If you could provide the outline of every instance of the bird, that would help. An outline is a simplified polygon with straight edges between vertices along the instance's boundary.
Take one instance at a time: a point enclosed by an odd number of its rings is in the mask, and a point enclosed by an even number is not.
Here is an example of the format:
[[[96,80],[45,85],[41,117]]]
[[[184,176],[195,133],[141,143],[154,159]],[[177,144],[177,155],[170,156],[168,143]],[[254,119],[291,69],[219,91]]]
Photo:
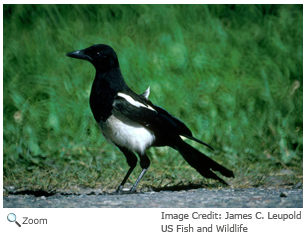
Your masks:
[[[124,154],[129,168],[121,183],[114,192],[116,194],[131,193],[135,193],[138,185],[150,166],[150,160],[145,151],[152,147],[157,147],[168,146],[178,151],[186,161],[190,165],[204,177],[213,179],[218,181],[225,185],[229,185],[213,171],[217,171],[225,177],[234,177],[234,173],[230,170],[211,159],[206,155],[183,140],[190,139],[206,146],[213,150],[211,146],[204,142],[194,137],[190,129],[179,119],[164,109],[152,103],[149,99],[150,91],[150,87],[144,92],[140,94],[135,93],[126,83],[120,69],[119,62],[116,52],[111,46],[104,44],[96,44],[86,48],[65,54],[69,57],[84,60],[89,62],[95,67],[96,73],[92,86],[89,99],[90,107],[94,117],[105,139],[116,146]],[[136,155],[140,156],[139,157],[142,170],[137,179],[129,191],[123,190],[124,185],[136,166],[138,160]]]

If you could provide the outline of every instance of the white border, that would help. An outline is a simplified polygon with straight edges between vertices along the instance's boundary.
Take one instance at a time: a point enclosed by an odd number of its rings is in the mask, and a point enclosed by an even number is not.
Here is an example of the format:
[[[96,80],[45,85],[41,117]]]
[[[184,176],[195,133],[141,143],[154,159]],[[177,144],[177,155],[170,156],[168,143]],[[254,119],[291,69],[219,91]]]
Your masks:
[[[269,235],[302,235],[306,228],[303,222],[306,213],[304,208],[300,209],[294,209],[276,208],[270,209],[266,208],[254,209],[241,209],[237,208],[225,209],[211,209],[205,208],[185,209],[173,208],[163,209],[155,209],[151,208],[147,209],[77,209],[19,209],[3,208],[3,197],[1,194],[1,213],[0,224],[1,232],[13,235],[87,235],[91,234],[104,235],[112,235],[120,233],[138,235],[166,235],[161,230],[161,225],[168,224],[174,225],[181,224],[185,225],[190,223],[193,226],[205,226],[211,224],[244,224],[249,228],[249,232],[241,234],[256,235],[262,234]],[[282,214],[302,211],[302,220],[237,220],[233,221],[221,220],[193,220],[181,222],[177,220],[161,220],[161,211],[169,213],[181,213],[190,214],[195,211],[206,213],[213,211],[223,215],[227,211],[240,214],[254,214],[261,211],[264,215],[269,212],[277,214]],[[23,225],[19,227],[13,223],[8,222],[6,218],[10,212],[14,212],[17,216],[17,221],[21,223],[23,217],[36,218],[46,218],[48,221],[47,225]],[[76,3],[76,1],[56,1],[51,4],[71,4]],[[10,1],[4,0],[4,4],[24,4],[24,1]],[[1,5],[1,31],[3,35],[3,5]],[[3,125],[3,97],[1,96],[1,122]],[[187,3],[186,1],[167,1],[168,4],[183,3]],[[3,136],[1,138],[1,154],[3,160]],[[87,1],[87,3],[111,3],[105,1],[101,2],[97,1]],[[115,1],[111,4],[126,3],[128,1]],[[290,4],[303,4],[303,1],[295,1]],[[231,3],[228,1],[217,1],[218,4]],[[273,1],[273,3],[290,3],[287,1]],[[201,2],[197,1],[192,1],[188,3],[208,3],[208,1]],[[42,4],[42,1],[31,1],[31,3],[38,4]],[[1,174],[3,177],[3,162],[1,160]],[[267,1],[257,1],[257,4],[268,3]],[[214,232],[209,235],[221,235],[221,233]],[[166,3],[165,1],[154,1],[159,4]],[[3,187],[3,178],[0,179],[1,187]],[[233,3],[247,3],[240,1],[230,2]],[[137,0],[129,3],[142,3]],[[3,37],[1,39],[1,46],[3,49]],[[3,52],[0,57],[3,64]],[[1,91],[3,95],[3,83],[2,81]],[[306,168],[306,160],[304,163],[304,171]],[[3,82],[3,70],[1,76]],[[304,203],[307,199],[304,195]],[[237,235],[241,233],[233,233],[233,235]],[[195,233],[200,235],[201,233]]]

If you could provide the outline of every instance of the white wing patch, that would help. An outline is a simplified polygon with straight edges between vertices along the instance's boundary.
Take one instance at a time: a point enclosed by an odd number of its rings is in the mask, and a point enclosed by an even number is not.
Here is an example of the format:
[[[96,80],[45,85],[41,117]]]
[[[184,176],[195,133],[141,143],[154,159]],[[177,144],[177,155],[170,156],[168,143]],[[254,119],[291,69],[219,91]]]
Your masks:
[[[157,111],[150,106],[147,106],[133,99],[133,98],[126,94],[122,93],[118,93],[117,95],[123,98],[132,105],[138,107],[144,107],[150,109],[154,111]],[[149,94],[149,90],[150,92],[149,88],[145,91],[146,95],[144,96],[146,96],[148,92],[148,96]]]

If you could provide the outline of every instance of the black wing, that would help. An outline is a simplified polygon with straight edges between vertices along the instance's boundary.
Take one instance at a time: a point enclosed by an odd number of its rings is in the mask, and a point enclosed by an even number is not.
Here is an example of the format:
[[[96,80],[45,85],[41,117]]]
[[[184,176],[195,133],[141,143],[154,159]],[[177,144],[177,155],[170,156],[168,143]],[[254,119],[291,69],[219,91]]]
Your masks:
[[[179,135],[184,134],[188,135],[192,135],[191,131],[178,119],[171,115],[166,111],[159,107],[155,106],[148,100],[144,101],[142,98],[138,97],[138,100],[134,99],[133,104],[130,99],[128,100],[124,97],[119,95],[114,99],[113,107],[127,117],[132,120],[155,132],[166,132]],[[132,98],[132,96],[129,97]]]
[[[174,122],[177,122],[175,123],[183,129],[181,130],[185,130],[187,131],[183,133],[183,132],[178,135],[180,135],[192,140],[193,140],[202,144],[208,147],[213,150],[214,150],[211,146],[204,142],[194,137],[193,137],[192,133],[184,123],[180,120],[162,108],[153,104],[153,107],[157,110],[164,116],[168,119],[170,119]]]
[[[207,146],[212,149],[212,147],[205,143],[193,137],[192,133],[189,129],[184,123],[174,116],[162,108],[153,104],[142,96],[135,94],[130,93],[129,95],[119,93],[116,97],[113,104],[114,109],[115,109],[130,119],[142,125],[148,129],[156,133],[164,134],[180,135],[188,138]]]

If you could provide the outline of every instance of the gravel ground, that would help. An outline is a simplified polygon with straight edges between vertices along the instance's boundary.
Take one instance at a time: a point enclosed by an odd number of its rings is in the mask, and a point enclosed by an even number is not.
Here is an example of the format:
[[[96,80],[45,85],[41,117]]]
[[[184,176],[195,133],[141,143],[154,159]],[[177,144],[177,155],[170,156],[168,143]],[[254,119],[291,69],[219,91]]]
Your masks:
[[[303,189],[281,189],[259,188],[237,189],[201,189],[197,189],[177,191],[166,191],[154,192],[154,191],[142,193],[117,195],[112,195],[96,190],[87,193],[77,194],[57,193],[50,196],[43,196],[37,197],[33,195],[23,194],[14,195],[13,194],[3,197],[3,207],[6,208],[186,208],[275,208],[303,208]]]

